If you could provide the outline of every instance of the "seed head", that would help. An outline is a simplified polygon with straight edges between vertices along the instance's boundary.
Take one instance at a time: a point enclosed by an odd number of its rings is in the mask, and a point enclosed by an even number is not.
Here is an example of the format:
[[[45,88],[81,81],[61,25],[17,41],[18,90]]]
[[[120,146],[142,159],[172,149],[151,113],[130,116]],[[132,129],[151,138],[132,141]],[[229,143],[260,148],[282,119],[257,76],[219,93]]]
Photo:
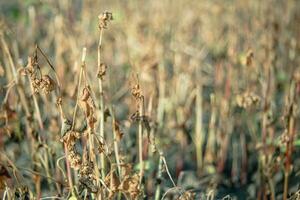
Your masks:
[[[48,94],[52,91],[55,90],[56,86],[56,84],[53,79],[51,79],[48,75],[44,75],[40,81],[40,85],[39,85],[41,90],[42,90],[47,94]]]
[[[108,25],[108,24],[112,19],[113,21],[113,17],[111,12],[108,12],[106,11],[104,12],[98,16],[99,20],[99,28],[102,29],[106,29]]]

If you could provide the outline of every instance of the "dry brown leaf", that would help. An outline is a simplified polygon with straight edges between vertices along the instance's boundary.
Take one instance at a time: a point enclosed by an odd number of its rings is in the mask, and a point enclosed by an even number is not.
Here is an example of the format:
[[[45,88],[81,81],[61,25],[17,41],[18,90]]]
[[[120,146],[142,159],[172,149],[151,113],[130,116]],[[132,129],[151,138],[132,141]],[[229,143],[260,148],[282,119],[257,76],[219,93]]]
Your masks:
[[[116,121],[114,121],[114,131],[116,134],[116,140],[119,141],[121,140],[124,134],[120,129],[119,123]]]
[[[82,93],[82,95],[80,99],[80,107],[83,109],[86,116],[87,120],[88,127],[92,130],[94,130],[95,126],[95,124],[97,120],[95,116],[95,105],[94,100],[93,100],[91,95],[90,88],[88,87],[84,87]]]
[[[105,183],[108,187],[110,191],[109,192],[109,199],[113,198],[114,196],[119,190],[118,188],[120,184],[120,182],[118,178],[115,173],[115,169],[111,170],[105,178]]]
[[[140,190],[139,179],[139,175],[137,174],[132,175],[134,176],[128,176],[124,177],[124,178],[121,183],[118,189],[124,193],[129,195],[131,199],[135,199],[139,196],[141,191]]]

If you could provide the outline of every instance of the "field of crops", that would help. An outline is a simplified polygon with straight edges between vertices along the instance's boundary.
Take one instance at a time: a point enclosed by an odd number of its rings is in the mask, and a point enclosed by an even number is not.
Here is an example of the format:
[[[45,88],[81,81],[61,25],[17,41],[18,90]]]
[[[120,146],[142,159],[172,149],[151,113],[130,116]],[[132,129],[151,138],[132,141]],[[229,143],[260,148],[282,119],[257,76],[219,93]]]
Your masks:
[[[294,0],[133,0],[129,1],[119,0],[0,0],[0,196],[3,200],[18,199],[58,199],[81,200],[95,199],[138,200],[144,199],[163,200],[223,199],[300,200],[300,0]]]

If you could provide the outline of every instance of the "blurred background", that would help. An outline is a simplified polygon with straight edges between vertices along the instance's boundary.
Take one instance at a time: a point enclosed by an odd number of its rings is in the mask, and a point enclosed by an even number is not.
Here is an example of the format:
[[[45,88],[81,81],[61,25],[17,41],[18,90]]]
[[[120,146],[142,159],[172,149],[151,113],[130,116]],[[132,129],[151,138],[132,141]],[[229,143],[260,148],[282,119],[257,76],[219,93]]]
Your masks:
[[[288,196],[299,199],[300,171],[299,106],[300,82],[300,0],[253,0],[195,1],[191,0],[179,1],[163,0],[139,1],[53,0],[0,0],[0,28],[1,34],[0,69],[0,79],[1,87],[0,100],[4,102],[1,109],[0,133],[1,167],[5,168],[5,154],[17,166],[45,173],[37,155],[40,149],[33,153],[26,135],[29,131],[36,136],[41,134],[46,136],[48,148],[52,151],[49,160],[54,163],[64,153],[60,141],[60,114],[57,108],[55,95],[37,97],[44,126],[44,131],[39,130],[38,122],[31,116],[34,111],[32,100],[27,114],[21,105],[18,90],[15,86],[8,92],[9,85],[15,76],[11,66],[13,62],[17,71],[27,65],[27,57],[33,55],[37,43],[53,65],[60,80],[64,111],[67,117],[71,119],[76,100],[76,89],[80,68],[82,51],[86,46],[86,73],[96,99],[99,94],[96,74],[97,68],[97,48],[99,36],[98,15],[105,11],[113,12],[113,20],[103,32],[101,59],[108,66],[104,82],[104,97],[105,105],[114,107],[116,117],[124,134],[120,144],[120,154],[129,162],[137,164],[138,156],[136,136],[137,127],[131,123],[130,116],[138,109],[130,91],[137,77],[145,100],[145,114],[151,128],[150,134],[159,150],[164,154],[171,175],[177,185],[196,194],[196,199],[203,198],[221,199],[227,195],[234,199],[283,199],[285,174],[288,174]],[[145,179],[145,193],[148,199],[154,199],[155,187],[159,157],[156,153],[149,153],[146,135],[144,139]],[[34,180],[26,170],[20,170],[24,177],[23,185],[27,185],[30,192],[35,193]],[[41,178],[42,196],[57,195],[55,188],[48,187],[49,183]],[[24,92],[25,99],[32,99],[28,80],[21,78],[20,87]],[[163,193],[173,186],[168,174],[163,173],[162,182]],[[54,77],[53,72],[47,65],[46,61],[41,60],[41,71]],[[110,123],[105,122],[107,141],[113,141]],[[10,177],[6,183],[0,181],[2,190],[8,182],[15,183],[14,177],[3,172],[0,176]],[[165,196],[166,200],[179,198],[176,192],[171,191]],[[25,125],[29,119],[31,125],[29,129]],[[82,121],[85,116],[79,116],[77,122]],[[7,55],[6,46],[11,56]],[[83,124],[77,123],[78,129]]]

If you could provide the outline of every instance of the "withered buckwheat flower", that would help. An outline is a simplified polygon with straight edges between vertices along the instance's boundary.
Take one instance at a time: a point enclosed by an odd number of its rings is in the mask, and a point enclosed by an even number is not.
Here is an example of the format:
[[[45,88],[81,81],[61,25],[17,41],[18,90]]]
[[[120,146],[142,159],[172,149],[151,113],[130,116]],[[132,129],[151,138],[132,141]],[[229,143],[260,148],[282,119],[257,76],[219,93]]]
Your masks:
[[[68,160],[70,161],[71,167],[73,167],[75,169],[79,169],[79,168],[81,164],[81,157],[79,153],[77,151],[74,145],[73,147],[69,148],[68,151]]]
[[[48,94],[56,88],[56,84],[48,75],[44,75],[40,81],[40,89],[44,91],[47,95]]]
[[[113,17],[111,12],[108,12],[106,11],[104,12],[98,16],[99,20],[99,28],[102,29],[106,29],[108,24],[112,19],[113,21]]]
[[[34,93],[38,93],[40,88],[41,82],[41,80],[35,77],[33,77],[31,78],[31,82],[34,92]]]
[[[76,141],[77,140],[80,138],[80,133],[75,131],[69,131],[61,138],[61,142],[65,143],[67,147],[68,153],[68,158],[67,158],[70,162],[72,168],[76,169],[80,169],[79,168],[82,162],[80,154],[77,151],[75,147]]]
[[[41,74],[37,60],[37,57],[35,56],[33,57],[29,57],[28,59],[28,63],[26,67],[20,70],[20,73],[23,75],[28,75],[31,81],[31,83],[33,90],[34,93],[39,93],[40,89],[41,90],[45,93],[48,94],[56,88],[56,84],[54,80],[48,75],[43,75],[40,79],[37,75],[39,71],[41,77]]]
[[[238,95],[237,95],[236,99],[237,105],[241,107],[246,109],[252,107],[252,106],[256,106],[258,105],[260,101],[260,97],[254,93],[250,92],[245,92],[245,93]]]
[[[87,154],[83,154],[85,155],[82,163],[80,167],[78,176],[79,178],[79,183],[80,183],[79,187],[82,188],[86,188],[89,192],[96,193],[97,193],[98,189],[96,185],[94,185],[94,183],[95,179],[93,170],[94,168],[94,163],[91,161],[90,160]]]
[[[133,97],[137,99],[137,100],[143,98],[142,91],[139,84],[135,84],[132,88],[131,92]]]

